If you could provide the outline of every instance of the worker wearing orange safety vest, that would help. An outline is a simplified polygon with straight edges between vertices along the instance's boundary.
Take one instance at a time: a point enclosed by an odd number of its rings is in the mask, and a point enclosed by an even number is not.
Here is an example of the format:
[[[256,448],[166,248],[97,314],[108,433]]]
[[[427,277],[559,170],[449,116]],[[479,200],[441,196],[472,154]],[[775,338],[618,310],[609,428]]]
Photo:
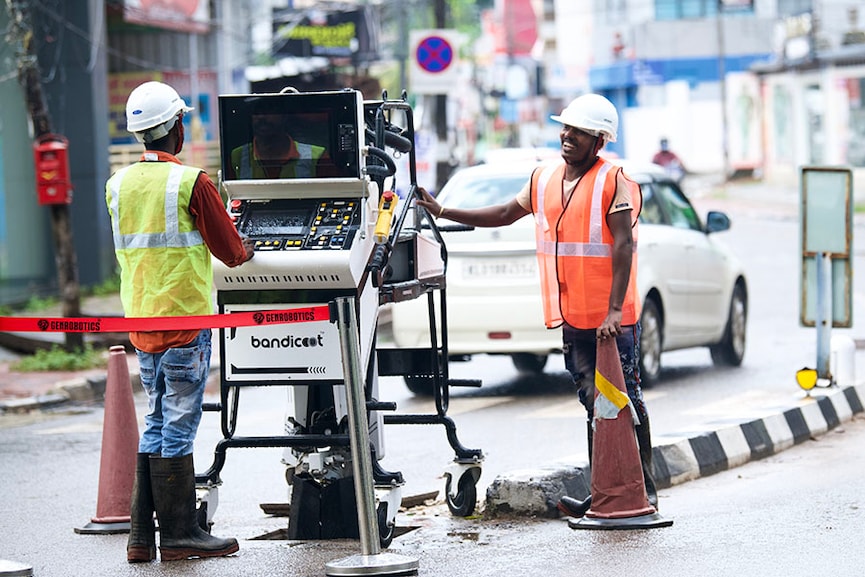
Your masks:
[[[531,195],[532,211],[536,216],[536,233],[546,327],[553,328],[566,324],[579,329],[595,329],[601,325],[609,310],[611,291],[613,287],[613,235],[609,227],[604,225],[608,214],[626,210],[631,216],[632,230],[636,241],[636,221],[641,197],[638,185],[623,175],[621,168],[599,159],[566,193],[563,187],[565,180],[565,165],[559,164],[538,169],[531,180]],[[635,325],[639,315],[639,303],[636,291],[636,266],[633,258],[625,294],[621,303],[622,325]],[[626,194],[618,194],[620,180]]]
[[[618,128],[618,112],[610,101],[598,94],[586,94],[575,99],[559,114],[550,118],[562,124],[560,135],[562,162],[538,167],[521,191],[507,203],[474,209],[444,207],[423,189],[417,204],[435,216],[472,226],[489,227],[508,225],[529,214],[535,217],[538,261],[540,266],[545,322],[548,328],[562,327],[565,364],[577,384],[579,397],[586,410],[589,460],[592,456],[594,406],[594,386],[597,340],[616,338],[629,400],[638,420],[636,431],[649,501],[657,507],[657,496],[651,466],[652,449],[648,415],[643,398],[639,377],[640,302],[635,289],[637,222],[642,202],[639,186],[625,175],[621,168],[597,156],[606,142],[615,142]],[[591,496],[582,501],[566,496],[559,501],[558,508],[567,515],[582,516],[591,506]]]

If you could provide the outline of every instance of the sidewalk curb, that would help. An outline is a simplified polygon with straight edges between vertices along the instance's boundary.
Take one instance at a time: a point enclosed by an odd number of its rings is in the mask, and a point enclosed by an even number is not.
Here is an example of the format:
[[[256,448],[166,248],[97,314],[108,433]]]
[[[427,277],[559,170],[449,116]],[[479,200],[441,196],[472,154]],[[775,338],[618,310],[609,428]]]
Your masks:
[[[773,415],[708,432],[652,449],[656,486],[661,489],[737,467],[746,463],[773,455],[793,446],[815,439],[864,412],[862,401],[865,396],[865,384],[843,387],[834,387],[823,393],[803,398],[800,406]],[[575,464],[560,463],[530,471],[523,470],[499,476],[487,489],[484,516],[490,518],[501,516],[523,516],[553,518],[561,516],[555,504],[565,494],[582,500],[589,495],[591,474],[587,463]]]
[[[107,374],[91,377],[79,377],[58,382],[51,390],[44,394],[12,399],[0,400],[0,414],[9,413],[23,413],[36,410],[57,408],[68,403],[88,404],[103,401],[107,379]],[[130,381],[133,391],[141,390],[140,374],[136,371],[130,371]]]

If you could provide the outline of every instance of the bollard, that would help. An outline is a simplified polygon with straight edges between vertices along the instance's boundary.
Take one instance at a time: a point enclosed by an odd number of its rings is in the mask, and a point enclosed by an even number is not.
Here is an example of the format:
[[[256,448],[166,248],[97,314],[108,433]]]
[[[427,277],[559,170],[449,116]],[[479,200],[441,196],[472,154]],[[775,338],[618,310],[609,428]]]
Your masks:
[[[30,577],[33,575],[31,566],[7,560],[0,559],[0,577]]]
[[[855,351],[856,348],[854,340],[848,336],[838,335],[831,336],[830,371],[835,385],[843,386],[853,386],[856,384]]]
[[[333,576],[386,575],[404,574],[418,571],[418,560],[404,556],[381,552],[378,537],[368,423],[364,390],[364,372],[360,369],[357,319],[354,298],[340,297],[335,300],[340,337],[342,359],[348,410],[349,432],[355,492],[358,509],[358,519],[362,554],[347,557],[326,564],[326,575]]]

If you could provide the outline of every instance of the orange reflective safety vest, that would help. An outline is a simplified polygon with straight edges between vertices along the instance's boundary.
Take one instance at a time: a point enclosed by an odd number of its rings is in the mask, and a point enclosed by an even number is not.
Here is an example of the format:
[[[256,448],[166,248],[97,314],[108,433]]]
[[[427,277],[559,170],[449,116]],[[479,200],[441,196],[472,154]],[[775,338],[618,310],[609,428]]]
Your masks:
[[[600,326],[608,312],[613,276],[612,264],[613,236],[606,219],[615,195],[620,168],[600,158],[591,169],[581,178],[569,199],[563,199],[563,181],[565,165],[557,163],[537,170],[532,179],[531,195],[536,227],[537,253],[540,271],[545,323],[548,328],[560,327],[564,321],[577,329],[594,329]],[[634,325],[639,318],[640,306],[636,288],[637,260],[636,256],[637,220],[642,203],[639,185],[626,178],[631,188],[634,250],[628,285],[622,308],[622,325]]]

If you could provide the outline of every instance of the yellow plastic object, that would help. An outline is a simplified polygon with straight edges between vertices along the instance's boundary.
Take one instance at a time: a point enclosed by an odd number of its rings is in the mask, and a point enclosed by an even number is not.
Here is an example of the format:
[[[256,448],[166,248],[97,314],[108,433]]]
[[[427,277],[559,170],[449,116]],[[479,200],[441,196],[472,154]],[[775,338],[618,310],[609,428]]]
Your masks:
[[[815,387],[818,381],[818,373],[816,369],[811,369],[806,367],[801,369],[796,372],[796,381],[803,390],[809,391]]]
[[[383,193],[380,200],[379,211],[374,232],[374,241],[378,244],[383,244],[387,242],[389,235],[394,211],[398,202],[398,198],[393,191],[388,190]]]

